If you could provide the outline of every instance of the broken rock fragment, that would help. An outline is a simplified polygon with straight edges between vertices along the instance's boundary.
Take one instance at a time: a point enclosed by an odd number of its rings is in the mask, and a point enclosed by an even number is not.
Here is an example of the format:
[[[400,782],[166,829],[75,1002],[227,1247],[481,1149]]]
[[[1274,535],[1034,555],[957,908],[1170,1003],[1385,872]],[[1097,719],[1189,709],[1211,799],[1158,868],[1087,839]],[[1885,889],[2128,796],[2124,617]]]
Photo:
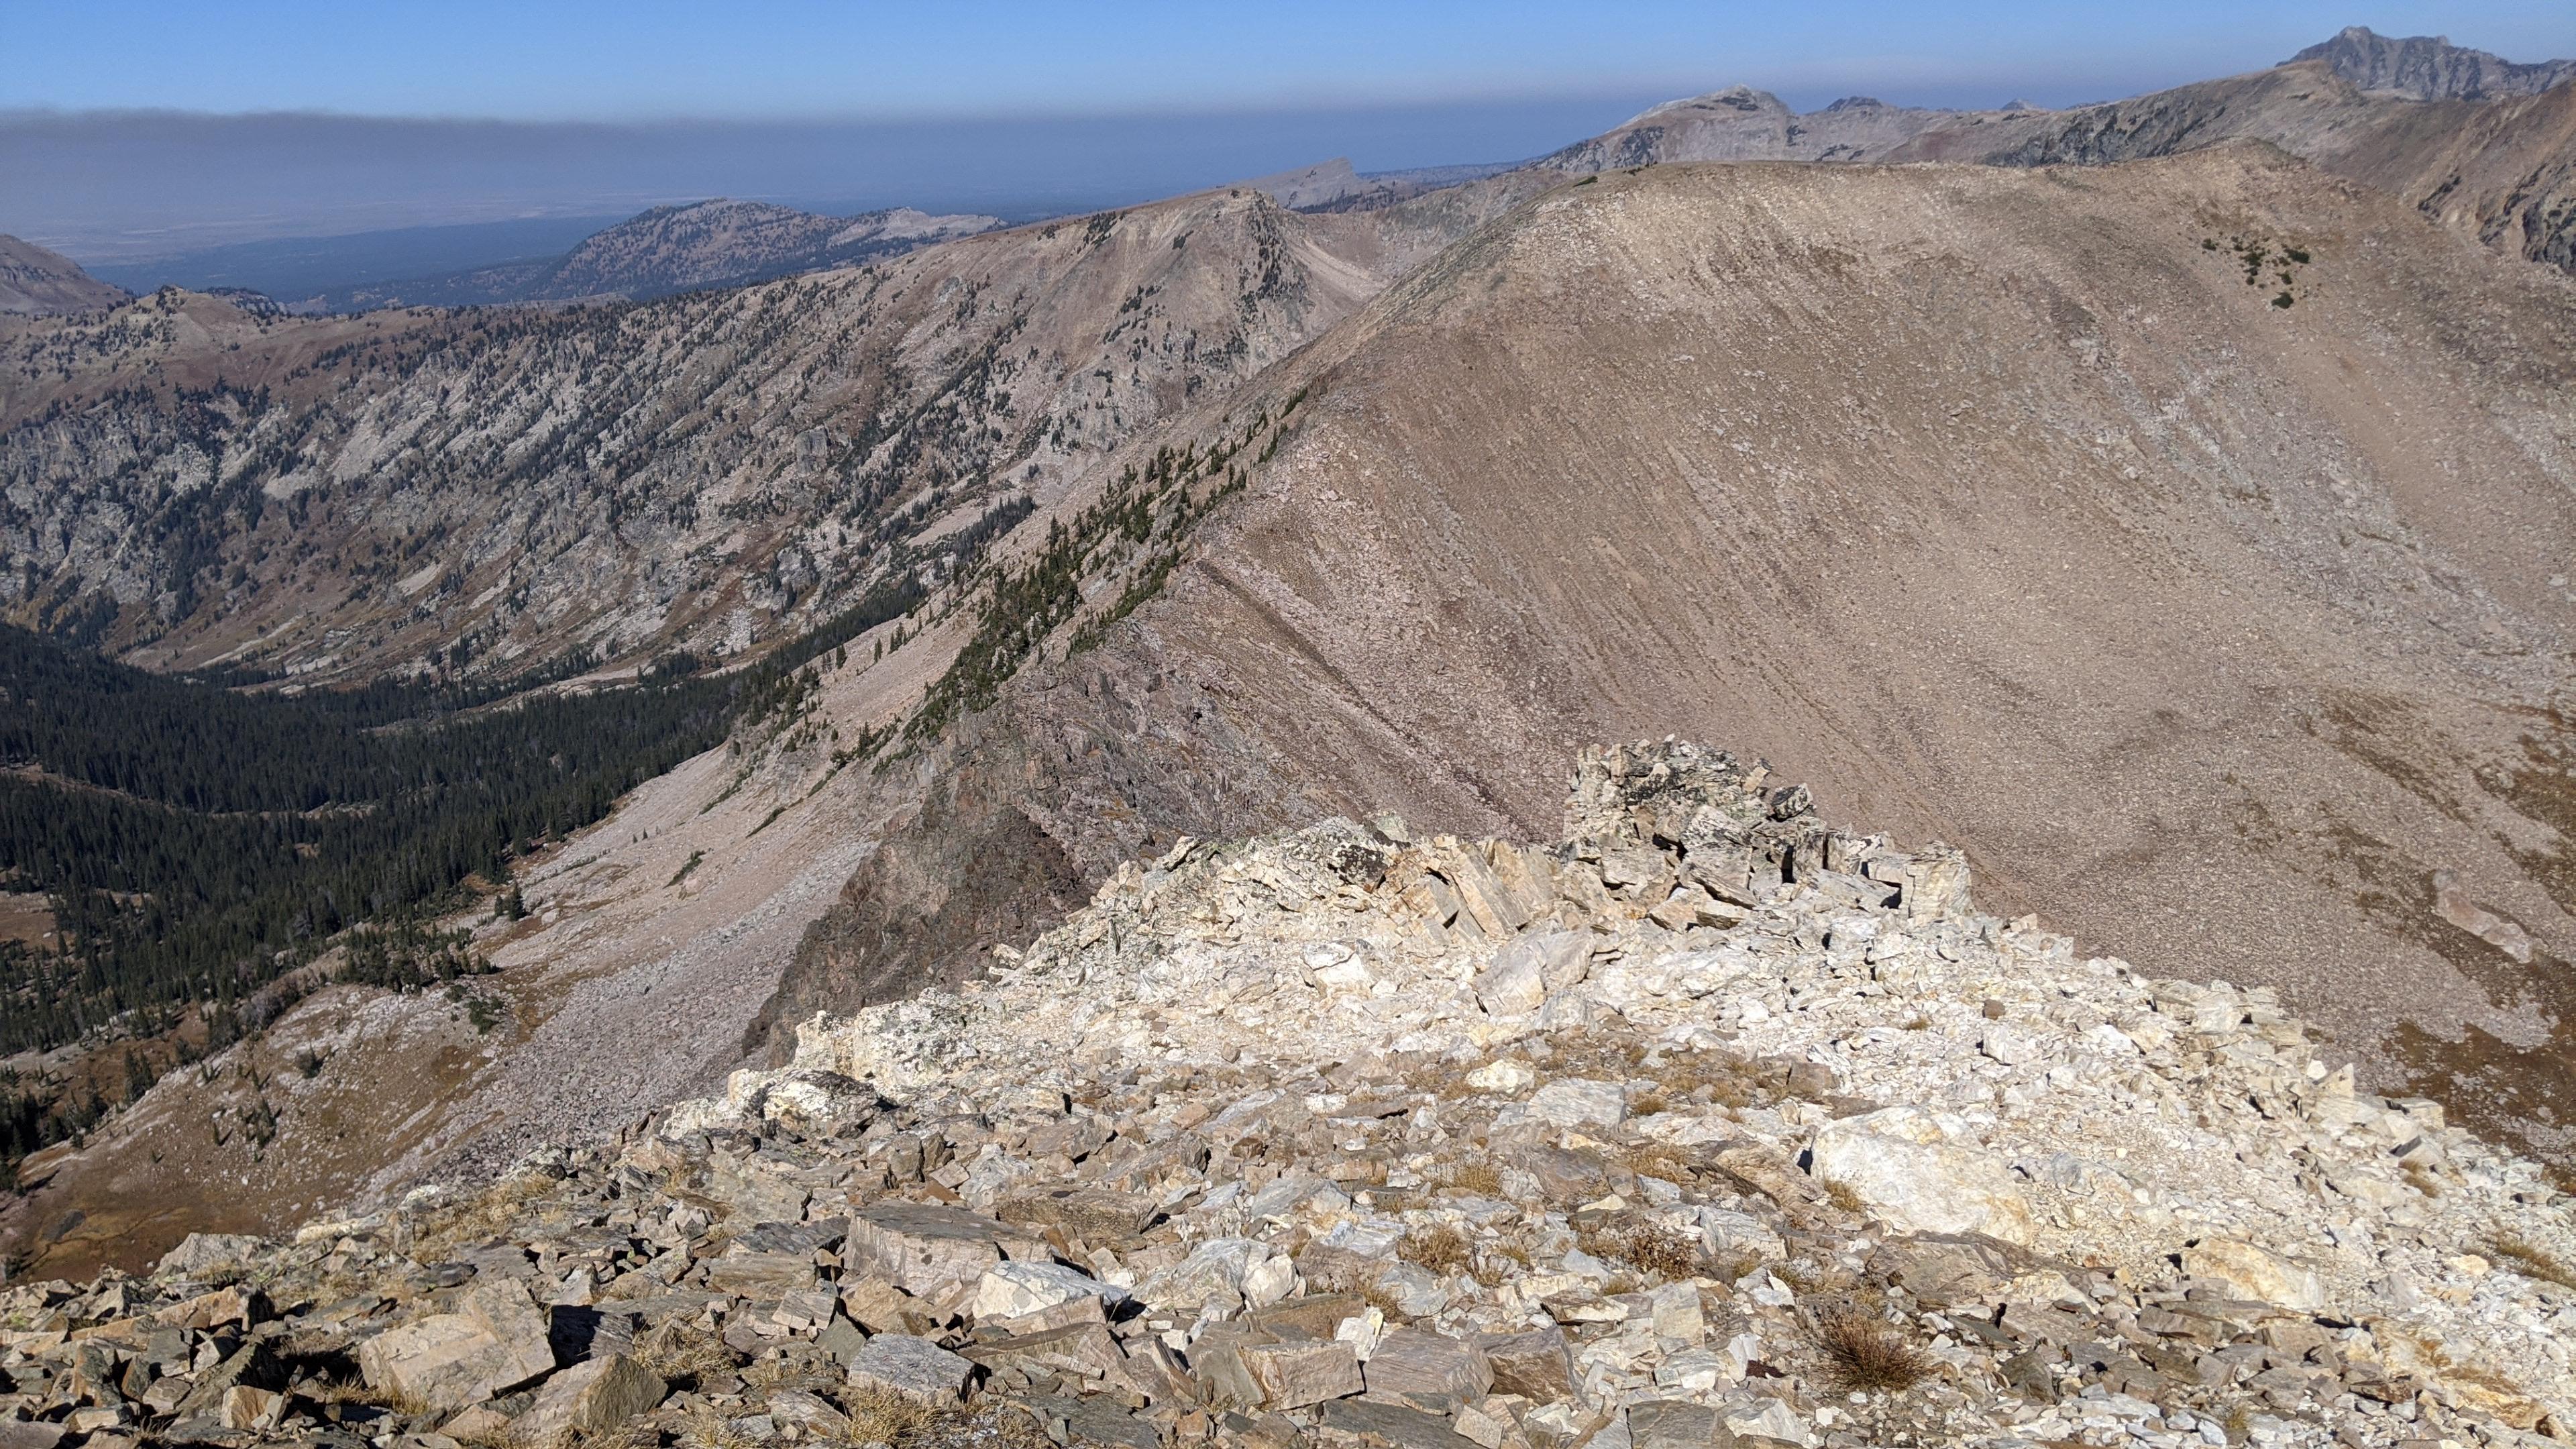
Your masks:
[[[369,1387],[392,1392],[441,1410],[455,1410],[531,1381],[555,1367],[546,1324],[522,1285],[509,1280],[478,1281],[463,1293],[457,1312],[436,1314],[371,1338],[359,1351],[360,1368]]]
[[[848,1366],[847,1381],[855,1388],[889,1394],[928,1406],[952,1403],[963,1397],[975,1369],[971,1361],[949,1352],[929,1340],[913,1336],[888,1333],[873,1336]]]

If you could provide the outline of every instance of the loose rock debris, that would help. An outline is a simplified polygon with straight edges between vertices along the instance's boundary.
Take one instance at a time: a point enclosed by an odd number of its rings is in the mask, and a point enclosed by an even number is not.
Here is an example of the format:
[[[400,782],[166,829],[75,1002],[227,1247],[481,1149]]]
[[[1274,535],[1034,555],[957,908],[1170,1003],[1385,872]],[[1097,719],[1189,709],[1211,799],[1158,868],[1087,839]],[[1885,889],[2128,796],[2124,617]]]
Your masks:
[[[1395,818],[1172,852],[1122,870],[1088,907],[969,987],[805,1024],[795,1062],[656,1115],[612,1149],[541,1153],[479,1195],[423,1188],[392,1210],[304,1227],[288,1242],[193,1236],[148,1276],[0,1289],[0,1449],[167,1443],[369,1446],[749,1444],[1252,1445],[1273,1449],[1695,1449],[1700,1446],[2525,1444],[2576,1430],[2576,1231],[2543,1170],[2448,1126],[2433,1102],[2370,1096],[2267,991],[2153,980],[2035,928],[1974,913],[1962,856],[1829,829],[1799,788],[1721,752],[1670,742],[1586,752],[1556,845],[1418,838]]]

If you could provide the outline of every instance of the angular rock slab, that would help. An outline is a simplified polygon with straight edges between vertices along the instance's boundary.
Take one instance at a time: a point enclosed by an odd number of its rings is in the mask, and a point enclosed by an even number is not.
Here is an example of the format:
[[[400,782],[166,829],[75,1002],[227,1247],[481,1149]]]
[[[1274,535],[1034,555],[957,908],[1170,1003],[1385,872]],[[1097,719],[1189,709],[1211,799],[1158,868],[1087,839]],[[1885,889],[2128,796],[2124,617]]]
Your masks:
[[[1376,1345],[1364,1372],[1368,1397],[1434,1413],[1453,1414],[1465,1404],[1483,1398],[1495,1382],[1495,1372],[1484,1350],[1475,1344],[1417,1328],[1403,1328],[1386,1334]]]
[[[1364,1386],[1361,1368],[1350,1343],[1336,1340],[1248,1345],[1238,1350],[1238,1357],[1261,1396],[1256,1406],[1276,1411],[1299,1408],[1359,1393]]]
[[[1480,1342],[1491,1373],[1491,1386],[1495,1393],[1518,1395],[1537,1404],[1559,1403],[1573,1396],[1574,1364],[1570,1345],[1562,1329],[1552,1326],[1513,1334],[1487,1337]]]
[[[358,1364],[368,1386],[413,1398],[435,1410],[448,1411],[485,1400],[545,1374],[556,1365],[545,1320],[519,1283],[498,1280],[469,1289],[458,1312],[434,1315],[383,1333],[361,1345]]]
[[[614,1354],[580,1363],[547,1380],[528,1411],[512,1424],[512,1438],[534,1447],[556,1444],[569,1434],[595,1434],[657,1407],[669,1390],[663,1380],[623,1354]]]
[[[1632,1449],[1722,1449],[1733,1444],[1733,1435],[1722,1426],[1717,1410],[1711,1406],[1679,1400],[1651,1400],[1630,1405],[1626,1416]]]
[[[963,1397],[976,1367],[969,1360],[948,1352],[926,1339],[898,1334],[881,1334],[871,1338],[849,1364],[848,1381],[855,1388],[877,1390],[929,1406],[956,1402]]]
[[[1474,1442],[1457,1433],[1447,1418],[1400,1406],[1357,1399],[1328,1401],[1318,1418],[1326,1444],[1355,1442],[1369,1449],[1477,1449]]]
[[[930,1296],[952,1285],[971,1283],[1005,1257],[1002,1243],[1024,1241],[1024,1235],[995,1220],[962,1208],[904,1201],[882,1201],[863,1209],[852,1219],[845,1255],[856,1267],[872,1270],[916,1296]]]

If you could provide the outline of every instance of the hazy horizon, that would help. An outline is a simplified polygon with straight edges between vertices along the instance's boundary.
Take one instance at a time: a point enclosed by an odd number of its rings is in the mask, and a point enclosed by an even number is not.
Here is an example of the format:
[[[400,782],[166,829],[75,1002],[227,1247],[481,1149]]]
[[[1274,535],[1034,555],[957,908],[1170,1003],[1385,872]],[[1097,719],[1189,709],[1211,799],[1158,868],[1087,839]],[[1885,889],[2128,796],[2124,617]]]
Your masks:
[[[2522,61],[2576,52],[2576,13],[2557,3],[2226,6],[2204,0],[2106,16],[2018,0],[1984,0],[1969,17],[1880,0],[1779,7],[1641,2],[1606,23],[1568,27],[1551,8],[1516,2],[1368,6],[1328,0],[1299,13],[1296,24],[1178,5],[921,7],[773,3],[717,14],[658,6],[452,4],[333,7],[279,0],[212,12],[151,0],[112,0],[26,17],[12,38],[36,63],[0,75],[0,230],[111,268],[236,244],[511,221],[629,215],[652,205],[723,195],[847,212],[893,206],[1024,216],[1123,205],[1345,156],[1364,172],[1525,159],[1602,130],[1657,102],[1741,83],[1769,89],[1803,111],[1852,93],[1932,107],[2083,104],[2269,65],[2354,23],[2392,34],[2436,33]]]

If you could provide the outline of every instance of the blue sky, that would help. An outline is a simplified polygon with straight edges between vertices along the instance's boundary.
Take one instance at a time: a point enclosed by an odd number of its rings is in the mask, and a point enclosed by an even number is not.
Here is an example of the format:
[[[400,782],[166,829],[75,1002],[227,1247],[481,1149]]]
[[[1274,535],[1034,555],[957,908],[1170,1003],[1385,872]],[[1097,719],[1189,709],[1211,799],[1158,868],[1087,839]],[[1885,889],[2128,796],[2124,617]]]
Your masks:
[[[2097,99],[2264,65],[2351,22],[2393,33],[2439,33],[2522,60],[2576,51],[2576,7],[2565,0],[2503,0],[2489,4],[2269,3],[2038,4],[1991,0],[1958,4],[1632,2],[1595,5],[1319,0],[1296,4],[1053,3],[730,3],[342,0],[330,4],[128,0],[11,0],[7,28],[15,61],[0,70],[0,107],[161,107],[224,112],[315,109],[352,114],[574,119],[972,116],[1330,107],[1700,90],[1743,79],[1810,103],[1857,89],[1927,103],[1993,103],[2017,94],[2045,104]]]

